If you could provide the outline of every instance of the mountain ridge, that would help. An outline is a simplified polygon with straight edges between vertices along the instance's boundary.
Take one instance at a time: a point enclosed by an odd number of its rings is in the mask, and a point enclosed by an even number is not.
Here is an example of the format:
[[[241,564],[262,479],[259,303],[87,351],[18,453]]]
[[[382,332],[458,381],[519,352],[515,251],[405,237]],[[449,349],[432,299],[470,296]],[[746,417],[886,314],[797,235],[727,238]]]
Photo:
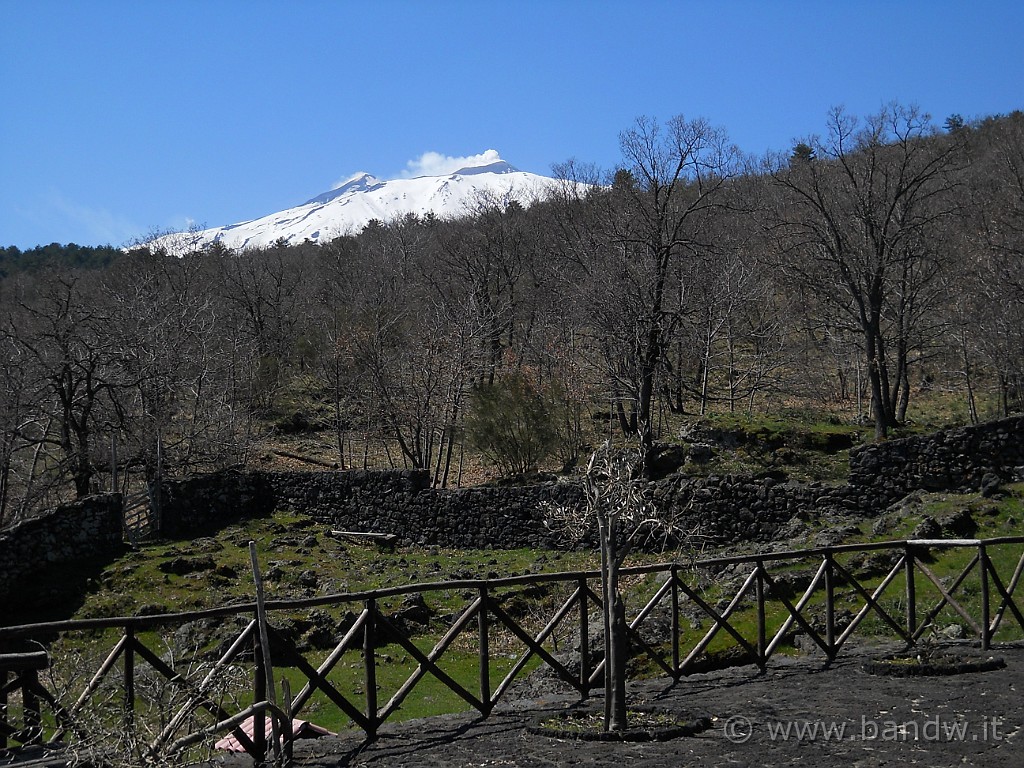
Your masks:
[[[269,246],[280,241],[293,245],[308,241],[319,244],[343,235],[356,233],[373,220],[388,222],[410,215],[423,216],[432,214],[440,218],[458,218],[471,212],[473,203],[483,197],[506,203],[512,200],[527,205],[544,195],[555,179],[519,170],[491,151],[480,156],[481,161],[444,174],[382,180],[363,170],[349,177],[337,187],[313,197],[300,205],[246,221],[158,238],[157,243],[167,247],[200,249],[216,243],[236,251]]]

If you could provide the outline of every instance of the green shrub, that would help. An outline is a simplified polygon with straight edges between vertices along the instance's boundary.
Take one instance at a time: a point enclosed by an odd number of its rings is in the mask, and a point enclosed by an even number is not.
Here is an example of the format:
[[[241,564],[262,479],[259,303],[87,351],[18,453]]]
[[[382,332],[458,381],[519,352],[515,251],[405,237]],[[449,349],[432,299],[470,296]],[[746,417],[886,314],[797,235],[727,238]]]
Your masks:
[[[478,387],[473,391],[471,408],[466,418],[465,428],[468,442],[505,475],[522,474],[533,470],[556,449],[558,438],[552,406],[543,390],[521,373],[512,373],[490,385]]]

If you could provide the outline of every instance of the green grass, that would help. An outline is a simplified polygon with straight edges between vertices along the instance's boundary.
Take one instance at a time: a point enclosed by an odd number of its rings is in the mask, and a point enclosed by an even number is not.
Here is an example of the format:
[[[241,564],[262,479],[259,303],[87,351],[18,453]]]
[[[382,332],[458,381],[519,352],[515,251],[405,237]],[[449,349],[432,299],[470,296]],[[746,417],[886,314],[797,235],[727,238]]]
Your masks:
[[[866,429],[829,415],[798,411],[787,411],[771,414],[757,413],[750,415],[744,413],[708,414],[699,418],[674,416],[663,431],[663,439],[670,435],[688,434],[694,442],[711,442],[714,454],[710,462],[703,464],[688,463],[682,470],[687,475],[780,473],[795,480],[839,480],[845,478],[849,470],[849,449],[862,443],[867,434]]]
[[[447,713],[473,711],[472,706],[431,673],[427,671],[389,720],[400,721]],[[403,648],[393,644],[380,650],[376,669],[377,705],[382,708],[418,668],[418,662]],[[340,691],[362,712],[366,713],[365,666],[361,654],[358,650],[345,654],[327,678]],[[440,668],[473,696],[480,698],[479,655],[473,650],[455,648],[447,650],[437,662]],[[317,691],[298,715],[332,731],[352,729],[355,725],[324,693]],[[492,694],[516,661],[510,656],[492,658],[489,668],[490,687]],[[308,679],[296,668],[286,667],[275,670],[278,679],[288,678],[293,697],[298,694]],[[429,653],[434,643],[433,638],[419,637],[413,643],[425,654]],[[528,674],[540,664],[534,657],[520,674]],[[323,659],[315,657],[308,659],[315,665]]]
[[[1020,535],[1024,504],[1024,483],[1005,487],[1003,498],[987,499],[977,494],[921,493],[890,514],[879,532],[874,532],[875,519],[857,521],[842,544],[909,540],[925,516],[943,521],[966,509],[978,526],[969,537],[986,539]],[[837,553],[834,558],[871,594],[890,571],[902,551],[898,546],[894,551]],[[796,606],[822,561],[813,559],[765,562],[769,574],[778,582],[790,585],[785,597]],[[924,557],[924,564],[948,591],[976,554],[977,547],[934,549]],[[737,565],[730,574],[707,582],[699,595],[722,613],[755,565]],[[866,601],[854,586],[837,574],[835,583],[836,637],[840,636],[850,620],[860,612]],[[975,637],[975,629],[947,603],[920,636],[926,641],[942,633],[940,638]],[[982,581],[977,564],[953,592],[953,597],[978,624],[982,613]],[[728,620],[732,627],[755,648],[758,636],[758,616],[752,587]],[[692,602],[682,599],[682,638],[680,652],[683,659],[713,625],[713,620],[704,614],[693,620]],[[917,627],[922,625],[943,598],[940,591],[919,568],[915,573],[915,604]],[[893,629],[874,609],[869,611],[849,639],[851,643],[896,640]],[[901,626],[905,626],[907,615],[905,577],[902,570],[879,599],[880,606]],[[986,550],[1002,582],[1008,587],[1021,558],[1021,544],[989,546]],[[802,612],[823,639],[825,635],[825,586],[819,585]],[[765,615],[766,640],[770,642],[790,615],[784,605],[769,592]],[[776,651],[785,655],[817,647],[795,621]],[[1024,639],[1024,630],[1007,609],[992,642],[1008,642]],[[707,647],[706,656],[721,656],[737,649],[736,639],[722,628]],[[654,593],[656,585],[649,576],[631,589],[637,605]],[[660,667],[644,658],[633,664],[633,672],[641,676],[663,675]],[[993,614],[1002,600],[990,581],[990,595]],[[827,529],[829,522],[822,520],[812,525],[812,533]],[[668,658],[672,649],[663,643],[658,649]]]
[[[301,515],[278,513],[270,518],[230,526],[211,538],[150,543],[101,568],[82,571],[88,585],[72,618],[101,617],[193,609],[254,600],[248,541],[256,541],[269,599],[356,592],[423,582],[441,582],[442,586],[425,594],[431,620],[414,632],[414,644],[426,654],[476,595],[474,590],[443,588],[445,581],[598,568],[596,553],[513,551],[462,551],[435,547],[398,549],[388,552],[331,538],[322,526]],[[978,525],[974,537],[983,538],[1019,534],[1024,513],[1024,483],[1007,487],[1001,499],[986,499],[977,494],[918,494],[879,523],[876,519],[852,521],[845,543],[908,539],[925,516],[941,520],[967,509]],[[236,624],[192,627],[194,634],[160,630],[140,634],[140,640],[163,656],[173,650],[177,661],[196,667],[217,657]],[[533,632],[538,631],[573,589],[569,584],[540,589],[495,589],[495,597]],[[469,705],[428,672],[394,717],[400,720],[469,709]],[[55,648],[55,656],[81,660],[77,674],[90,676],[120,636],[113,630],[66,636]],[[475,620],[439,661],[441,667],[475,696],[480,692]],[[418,666],[414,658],[399,645],[392,643],[377,648],[378,706],[382,706]],[[365,667],[359,647],[345,653],[328,679],[360,709],[365,709]],[[722,611],[752,567],[743,565],[726,575],[688,573],[688,583],[700,583],[700,595]],[[493,654],[490,676],[493,691],[523,648],[494,622],[489,636]],[[890,567],[884,557],[849,553],[836,557],[871,592]],[[790,601],[796,604],[819,562],[770,562],[769,573],[791,584]],[[334,731],[352,724],[322,692],[315,693],[303,711],[303,716]],[[273,611],[271,623],[308,647],[313,611]],[[630,615],[638,611],[663,583],[659,575],[629,576],[624,580]],[[955,549],[926,562],[944,584],[950,584],[977,550]],[[684,599],[682,657],[699,642],[713,622],[708,616],[697,617],[690,601]],[[744,638],[756,645],[758,625],[755,601],[750,593],[729,621]],[[1000,546],[989,551],[1003,582],[1008,583],[1020,557],[1020,547]],[[974,616],[980,616],[980,579],[975,571],[955,593],[956,599]],[[906,611],[902,574],[881,598],[881,604],[902,624]],[[921,622],[941,595],[919,572],[917,576],[917,616]],[[894,637],[891,628],[872,611],[858,628],[855,638]],[[836,584],[837,610],[856,613],[864,602],[850,584]],[[766,620],[768,641],[789,615],[778,600],[768,603]],[[995,641],[1017,640],[1024,636],[1008,611]],[[824,595],[820,590],[810,601],[806,611],[823,633]],[[290,681],[293,696],[305,685],[305,677],[294,667],[278,667],[277,675]],[[724,654],[737,643],[722,629],[708,647],[708,654]],[[347,609],[358,615],[362,604],[358,603],[321,609],[336,625]],[[940,630],[965,622],[947,605],[935,623]],[[637,675],[660,675],[660,668],[639,659],[631,669]],[[323,660],[328,649],[311,646],[302,653],[315,666]],[[179,575],[181,562],[206,558],[203,570]],[[386,615],[403,609],[401,596],[380,601]],[[576,614],[573,610],[555,639],[565,644]],[[833,523],[811,520],[811,536]],[[797,653],[789,639],[778,648],[780,653]],[[252,697],[248,687],[239,696],[240,702]],[[594,618],[591,632],[595,638],[600,630]],[[665,558],[636,558],[638,564]],[[804,637],[800,649],[813,647]]]
[[[986,539],[1022,534],[1021,521],[1024,514],[1024,483],[1005,487],[1006,497],[996,500],[983,498],[978,494],[924,494],[894,515],[893,523],[880,534],[872,534],[873,520],[862,521],[844,543],[909,540],[925,515],[942,521],[963,510],[969,511],[978,526],[972,537]],[[837,562],[851,572],[864,588],[872,593],[891,568],[889,550],[876,554],[845,553],[836,556]],[[948,590],[978,552],[976,547],[933,549],[925,559],[925,565]],[[982,609],[981,572],[976,564],[954,592],[953,597],[976,621],[980,621]],[[941,592],[922,572],[915,573],[915,602],[917,621],[919,626],[943,598]],[[988,547],[987,552],[1001,580],[1007,588],[1021,557],[1020,544]],[[879,602],[898,623],[905,624],[906,610],[905,581],[902,574],[887,588]],[[747,640],[757,640],[756,608],[750,599],[730,618],[730,622]],[[865,600],[852,586],[841,581],[836,586],[837,612],[858,613]],[[874,611],[870,611],[852,637],[893,637],[892,628]],[[934,630],[948,629],[952,625],[960,625],[968,637],[974,630],[948,603],[934,618]],[[1024,632],[1008,609],[993,640],[1001,642],[1024,639]],[[767,614],[768,640],[789,614],[780,603],[771,601]],[[817,568],[818,561],[803,563],[771,563],[766,566],[772,575]],[[712,586],[703,597],[713,605],[730,600],[736,592],[720,583]],[[709,652],[721,651],[736,641],[722,629],[709,647]],[[820,591],[809,600],[807,611],[824,617],[824,592]],[[808,572],[805,579],[797,581],[788,599],[795,605],[813,574]],[[994,610],[998,605],[1000,598],[994,585],[989,587]]]
[[[330,537],[325,526],[301,515],[278,512],[269,518],[234,524],[207,538],[147,543],[110,563],[81,563],[39,583],[30,600],[4,623],[185,611],[254,600],[248,543],[255,540],[270,600],[358,592],[393,586],[598,568],[597,554],[409,547],[390,552]],[[870,425],[852,423],[847,415],[780,407],[769,414],[710,414],[700,419],[701,427],[725,433],[732,445],[717,445],[711,464],[683,469],[697,475],[778,472],[797,480],[841,480],[847,476],[849,449],[870,438]],[[851,528],[843,543],[909,539],[925,516],[941,520],[967,509],[977,524],[976,538],[1020,535],[1024,518],[1024,483],[1006,487],[1003,499],[986,499],[977,494],[918,494],[879,523],[874,519],[841,521]],[[140,641],[161,655],[201,675],[231,636],[232,624],[192,627],[192,632],[156,630],[140,633]],[[121,635],[113,630],[66,635],[54,644],[55,676],[63,674],[66,688],[77,694]],[[425,595],[432,619],[413,633],[415,646],[426,654],[476,595],[471,591],[440,588]],[[467,710],[471,707],[428,671],[392,718],[399,720]],[[959,399],[940,393],[914,397],[907,426],[894,432],[893,437],[965,423],[966,411]],[[499,590],[505,607],[535,633],[569,594],[567,586],[542,590]],[[383,707],[419,664],[404,648],[392,642],[376,649],[377,704]],[[474,695],[480,695],[475,621],[438,661],[442,669]],[[328,677],[361,711],[366,709],[365,666],[359,647],[346,652]],[[313,611],[273,611],[271,621],[305,647],[303,656],[316,667],[329,651],[308,643]],[[725,575],[699,574],[701,598],[722,611],[753,565]],[[523,645],[492,623],[490,679],[492,691],[514,663]],[[337,732],[353,724],[323,692],[315,692],[299,715]],[[282,421],[301,411],[324,424],[322,404],[304,387],[294,387],[278,403],[273,418]],[[961,548],[935,557],[926,562],[943,584],[951,584],[977,550]],[[871,592],[888,570],[869,556],[849,554],[836,557]],[[798,601],[818,562],[771,563],[771,575],[792,581],[791,603]],[[682,658],[699,642],[714,622],[707,616],[697,617],[690,602],[684,599]],[[654,595],[662,581],[654,575],[625,579],[630,615]],[[759,623],[752,593],[729,619],[735,629],[755,646]],[[981,586],[976,569],[954,595],[972,616],[980,616]],[[1008,583],[1020,556],[1020,546],[991,548],[989,554],[1004,583]],[[879,601],[901,624],[907,612],[901,574]],[[916,611],[920,622],[940,598],[939,590],[917,573]],[[230,691],[243,705],[251,702],[251,661],[240,661]],[[853,638],[894,638],[891,628],[874,612],[869,612]],[[837,611],[857,613],[864,601],[849,584],[836,584]],[[777,599],[767,605],[766,625],[769,642],[789,614]],[[294,666],[275,667],[276,680],[288,679],[293,696],[306,684],[305,676]],[[708,646],[707,654],[724,656],[736,648],[736,639],[722,629]],[[1009,610],[994,640],[1002,642],[1024,638]],[[670,442],[695,416],[671,416],[662,427],[662,438]],[[938,630],[961,624],[969,636],[973,631],[948,605],[934,622]],[[823,634],[824,594],[819,589],[805,609]],[[106,695],[116,724],[121,668],[116,665]],[[629,667],[636,676],[658,676],[662,669],[639,656]],[[837,523],[832,519],[811,520],[806,544]],[[800,653],[814,644],[804,636],[796,648],[788,637],[777,652]],[[324,609],[336,623],[347,609],[359,613],[360,603]],[[401,597],[380,602],[386,615],[403,609]],[[140,685],[161,686],[158,676],[140,671]],[[294,441],[324,441],[326,434],[293,436]],[[200,559],[210,562],[191,573],[180,573]],[[562,630],[554,637],[564,650],[569,630]],[[592,609],[591,637],[600,631]],[[659,650],[668,658],[671,650],[661,643]],[[664,560],[638,557],[636,563]],[[573,625],[575,609],[564,623]],[[526,671],[540,665],[535,657]]]
[[[595,553],[518,550],[455,550],[438,547],[400,548],[392,552],[329,537],[323,526],[301,515],[280,512],[267,519],[249,521],[226,528],[213,538],[148,543],[87,576],[86,589],[70,618],[101,618],[193,610],[255,600],[248,541],[256,542],[268,600],[350,593],[429,582],[442,584],[423,595],[430,612],[429,623],[414,628],[414,643],[427,654],[477,595],[474,590],[443,588],[451,580],[495,579],[533,573],[572,571],[599,567]],[[172,627],[139,633],[139,641],[158,654],[195,669],[208,668],[249,618],[243,613],[238,619],[192,622],[185,631]],[[78,669],[96,670],[120,637],[118,629],[64,635],[52,648],[69,688],[80,691],[86,680],[78,678]],[[553,585],[542,588],[505,588],[492,590],[492,596],[535,634],[555,610],[567,598],[573,586]],[[310,649],[307,634],[316,612],[336,626],[346,612],[358,615],[363,606],[359,600],[310,610],[271,610],[270,623],[304,647],[303,656],[316,667],[328,651]],[[470,709],[470,705],[428,672],[391,719],[405,719]],[[479,696],[479,662],[475,644],[477,632],[475,619],[437,662],[440,667],[475,696]],[[378,706],[383,706],[419,665],[405,649],[392,642],[377,649]],[[365,711],[365,667],[358,642],[332,670],[329,680],[361,709]],[[490,679],[493,691],[524,649],[492,619]],[[319,690],[303,710],[304,716],[334,731],[351,726],[347,717]],[[277,669],[279,677],[288,679],[295,696],[307,682],[298,668],[287,666]],[[403,609],[402,596],[378,600],[378,606],[387,616]],[[119,661],[110,677],[112,685],[121,676]],[[180,574],[198,561],[205,561],[199,570]],[[536,657],[527,664],[526,673],[538,665]],[[251,662],[236,662],[251,672]],[[240,695],[240,702],[252,695],[247,690]]]
[[[254,586],[248,544],[255,540],[268,600],[365,591],[408,584],[462,579],[491,579],[535,573],[594,568],[598,564],[592,553],[538,552],[527,550],[458,550],[438,547],[404,548],[385,553],[370,545],[355,544],[331,537],[326,527],[298,514],[278,513],[268,520],[253,520],[226,528],[215,537],[150,543],[125,554],[88,579],[83,602],[69,618],[91,618],[192,610],[254,600]],[[181,574],[174,563],[193,563],[204,560],[213,565]],[[437,610],[452,610],[460,603],[456,596],[441,595]]]

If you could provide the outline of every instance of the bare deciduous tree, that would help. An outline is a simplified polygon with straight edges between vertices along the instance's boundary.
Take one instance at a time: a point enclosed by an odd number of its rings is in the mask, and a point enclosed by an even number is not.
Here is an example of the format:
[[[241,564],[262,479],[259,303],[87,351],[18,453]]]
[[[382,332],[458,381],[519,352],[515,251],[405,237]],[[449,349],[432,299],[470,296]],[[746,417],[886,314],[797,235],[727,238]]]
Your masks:
[[[772,176],[785,194],[776,222],[781,239],[786,273],[816,293],[827,312],[840,312],[859,335],[868,373],[876,437],[884,437],[900,420],[909,399],[909,368],[912,351],[920,346],[921,322],[935,306],[930,303],[939,269],[939,252],[933,240],[937,223],[956,210],[953,173],[959,158],[957,138],[937,136],[928,116],[913,108],[891,105],[861,122],[838,108],[830,112],[827,138],[813,137],[806,142],[812,153],[778,161]]]
[[[741,157],[724,132],[701,119],[690,120],[678,115],[663,125],[643,116],[619,136],[623,163],[605,189],[587,196],[586,203],[596,208],[584,226],[565,225],[562,231],[577,236],[569,249],[577,250],[579,263],[587,265],[587,277],[594,287],[587,295],[591,299],[604,292],[606,312],[595,311],[595,332],[598,347],[604,350],[611,379],[626,391],[617,395],[620,423],[625,433],[638,435],[645,449],[652,447],[652,410],[658,374],[664,369],[667,346],[677,317],[672,283],[678,261],[697,250],[710,248],[710,222],[726,201],[723,191],[741,169]],[[581,211],[573,185],[563,185],[563,215],[570,218]],[[569,181],[579,167],[570,164],[558,170]]]
[[[27,283],[15,300],[19,312],[8,316],[3,334],[15,345],[17,354],[28,360],[40,386],[51,397],[53,429],[37,435],[38,443],[59,448],[62,464],[73,483],[76,498],[81,498],[94,491],[96,440],[115,418],[117,389],[121,386],[117,366],[120,349],[109,333],[111,311],[102,301],[92,276],[86,279],[74,275],[54,273]]]
[[[578,507],[548,507],[550,525],[581,539],[597,526],[601,552],[603,634],[605,655],[605,731],[620,731],[628,728],[626,685],[628,654],[625,611],[620,585],[620,571],[626,558],[639,544],[656,542],[661,545],[692,546],[698,534],[696,530],[686,530],[683,522],[684,512],[678,509],[673,516],[655,508],[649,497],[649,485],[644,478],[645,449],[639,442],[624,449],[615,449],[607,442],[593,453],[582,476],[584,500]]]

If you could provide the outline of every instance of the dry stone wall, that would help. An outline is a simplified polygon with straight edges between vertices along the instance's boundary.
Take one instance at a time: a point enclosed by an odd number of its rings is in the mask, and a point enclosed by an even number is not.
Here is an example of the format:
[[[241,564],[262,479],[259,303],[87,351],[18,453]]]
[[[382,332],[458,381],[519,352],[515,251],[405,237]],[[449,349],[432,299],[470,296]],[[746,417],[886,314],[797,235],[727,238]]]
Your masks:
[[[594,543],[594,533],[568,532],[550,521],[549,506],[576,507],[582,502],[582,491],[576,483],[556,482],[518,487],[441,490],[430,489],[426,471],[364,472],[264,472],[242,473],[231,471],[163,485],[163,535],[183,538],[205,534],[239,519],[266,515],[276,508],[302,512],[336,529],[395,534],[402,543],[463,548],[542,548],[584,546]],[[675,475],[652,484],[651,494],[658,509],[683,513],[685,530],[695,529],[710,542],[769,541],[777,530],[801,510],[830,508],[843,510],[854,507],[857,496],[848,486],[790,483],[746,476],[715,476],[696,478]]]
[[[580,488],[566,483],[506,488],[471,488],[455,490],[431,490],[427,471],[266,472],[242,473],[231,471],[184,481],[165,483],[162,487],[162,533],[171,536],[185,536],[221,526],[241,518],[264,515],[277,508],[301,512],[342,530],[395,534],[404,543],[469,548],[492,548],[555,547],[558,537],[545,526],[545,503],[573,504],[580,496]]]
[[[749,476],[712,476],[704,478],[669,477],[654,484],[653,495],[655,507],[680,513],[685,529],[697,533],[703,540],[717,544],[733,541],[770,541],[782,526],[803,510],[837,506],[836,498],[841,495],[836,488],[828,488],[819,483],[806,484],[777,481],[769,477],[757,478]]]
[[[1024,480],[1024,415],[975,426],[948,428],[926,436],[905,438],[866,446],[852,453],[849,483],[874,508],[882,508],[899,500],[912,491],[967,490],[974,491],[990,489],[1002,483]]]
[[[162,483],[159,490],[159,533],[169,538],[190,538],[241,520],[257,518],[268,515],[275,509],[276,501],[272,489],[264,482],[261,473],[250,473],[232,469],[193,477],[183,481],[170,481]]]
[[[364,472],[227,472],[164,486],[164,534],[182,536],[243,517],[268,514],[274,507],[301,511],[340,529],[397,534],[403,542],[473,548],[506,548],[564,546],[568,539],[548,527],[546,505],[574,505],[582,499],[579,487],[563,482],[507,488],[430,489],[426,471]],[[878,514],[913,490],[979,490],[1024,477],[1024,416],[972,427],[948,429],[926,436],[901,439],[862,447],[851,452],[849,480],[843,484],[782,482],[770,477],[724,475],[694,478],[676,474],[652,483],[651,493],[658,508],[683,515],[686,529],[697,531],[710,542],[768,541],[796,515],[823,511]]]
[[[268,515],[277,507],[303,512],[341,529],[395,534],[405,543],[473,548],[563,547],[567,539],[547,525],[547,505],[574,505],[582,499],[579,487],[564,482],[507,488],[430,489],[426,471],[300,473],[226,471],[160,485],[160,534],[178,539],[198,536],[239,520]],[[651,493],[659,508],[683,513],[691,527],[713,542],[768,541],[795,516],[826,510],[875,515],[915,490],[979,490],[987,494],[1003,483],[1024,480],[1024,415],[976,426],[945,429],[931,435],[888,441],[851,450],[849,480],[837,484],[781,482],[769,477],[715,476],[696,478],[675,474],[652,484]],[[122,501],[119,495],[104,495],[77,502],[0,532],[0,605],[42,568],[108,555],[122,547]]]
[[[23,598],[30,599],[33,592],[32,580],[39,572],[68,563],[107,557],[123,549],[122,497],[118,494],[105,494],[91,497],[59,507],[47,515],[30,519],[0,532],[0,606],[20,591]],[[3,613],[0,609],[0,624]]]

